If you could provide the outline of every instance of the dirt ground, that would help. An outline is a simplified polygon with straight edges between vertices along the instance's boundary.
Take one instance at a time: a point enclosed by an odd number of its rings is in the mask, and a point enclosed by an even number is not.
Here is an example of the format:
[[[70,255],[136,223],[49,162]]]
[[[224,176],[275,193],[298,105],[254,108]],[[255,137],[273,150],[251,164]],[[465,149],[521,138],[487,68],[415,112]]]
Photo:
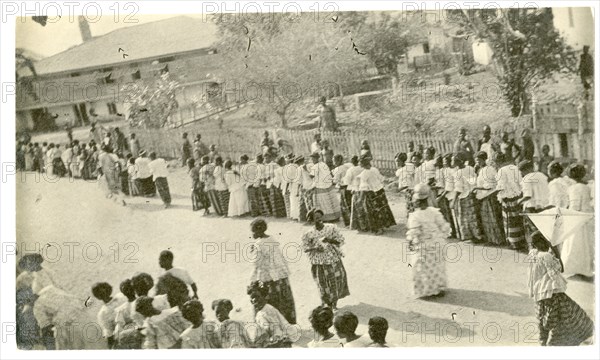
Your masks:
[[[40,250],[46,259],[44,266],[54,273],[59,286],[79,297],[83,304],[91,295],[91,285],[98,281],[108,281],[117,292],[120,281],[138,272],[148,272],[156,278],[161,274],[157,258],[161,250],[169,249],[175,253],[175,264],[188,270],[197,283],[207,319],[215,319],[209,304],[216,298],[230,298],[234,305],[232,318],[251,322],[253,313],[249,299],[245,292],[253,266],[249,252],[251,218],[234,219],[212,216],[204,217],[201,212],[192,212],[189,194],[190,180],[182,168],[173,169],[169,179],[174,207],[164,210],[159,198],[126,198],[128,205],[124,207],[105,197],[97,184],[81,180],[71,181],[65,178],[55,181],[29,173],[20,174],[17,180],[17,239],[21,255],[32,250]],[[360,319],[358,334],[366,334],[368,318],[383,315],[389,322],[388,342],[397,346],[452,346],[537,345],[537,327],[533,300],[527,297],[527,266],[524,255],[505,249],[449,241],[439,252],[446,259],[449,287],[446,296],[429,301],[414,299],[411,294],[411,271],[405,239],[403,203],[392,196],[390,202],[399,224],[380,237],[343,229],[346,242],[344,263],[347,270],[351,295],[338,303],[339,309],[353,311]],[[289,260],[291,286],[295,297],[298,321],[305,334],[294,346],[302,346],[312,338],[308,318],[310,310],[320,304],[318,290],[312,279],[308,259],[299,252],[300,236],[309,226],[286,220],[268,219],[268,233],[280,240]],[[594,283],[570,277],[567,293],[592,316],[594,307]],[[93,312],[97,311],[100,304],[87,302]]]

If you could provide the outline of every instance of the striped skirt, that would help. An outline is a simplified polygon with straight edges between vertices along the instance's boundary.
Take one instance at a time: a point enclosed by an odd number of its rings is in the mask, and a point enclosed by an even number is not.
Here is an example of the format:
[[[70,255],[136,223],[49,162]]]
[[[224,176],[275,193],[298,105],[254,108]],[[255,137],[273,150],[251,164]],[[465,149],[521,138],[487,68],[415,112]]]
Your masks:
[[[506,239],[503,226],[502,209],[501,204],[498,202],[497,197],[493,195],[489,195],[480,200],[479,201],[480,207],[481,229],[487,242],[497,245],[506,245]]]
[[[269,191],[266,187],[266,185],[261,185],[261,186],[257,188],[257,195],[259,203],[260,215],[264,217],[273,215],[271,203],[269,198],[269,196],[270,198]]]
[[[170,205],[171,201],[171,196],[169,187],[168,182],[166,177],[158,177],[155,181],[156,190],[157,190],[162,200],[165,205]]]
[[[228,213],[230,196],[230,192],[227,190],[223,190],[221,191],[217,191],[218,195],[219,202],[222,213],[222,215],[227,215]]]
[[[521,207],[518,202],[522,195],[512,198],[506,198],[502,199],[502,209],[504,224],[504,228],[505,234],[509,242],[513,246],[522,242],[525,240],[525,234],[523,222],[523,218],[521,214]]]
[[[295,304],[290,284],[288,278],[284,278],[276,281],[269,281],[264,283],[268,289],[268,303],[277,309],[285,318],[290,324],[296,324],[296,315]]]
[[[247,193],[250,207],[250,213],[252,217],[257,217],[261,215],[261,210],[258,193],[258,188],[257,188],[253,186],[249,186],[247,189]]]
[[[208,190],[207,193],[208,197],[213,208],[216,214],[221,216],[222,215],[226,215],[226,213],[223,213],[223,209],[221,206],[221,202],[219,192],[215,190]]]
[[[457,238],[457,233],[452,213],[452,210],[450,206],[450,201],[444,196],[442,196],[438,201],[438,206],[445,220],[450,224],[451,228],[451,237],[453,238]]]
[[[539,334],[539,341],[542,346],[576,346],[592,336],[594,331],[594,326],[592,321],[581,307],[568,296],[564,293],[556,293],[550,298],[536,302],[536,316],[538,320]]]
[[[370,191],[360,192],[364,194],[364,205],[369,221],[368,220],[370,230],[374,232],[386,228],[396,225],[395,219],[389,205],[384,188],[376,192]]]
[[[323,211],[323,216],[322,220],[326,222],[330,222],[339,220],[341,213],[340,202],[338,197],[338,193],[335,187],[332,186],[327,189],[321,189],[317,188],[313,189],[313,200],[314,208]]]
[[[365,206],[366,202],[366,192],[353,192],[352,201],[351,228],[351,229],[355,230],[364,231],[369,231],[370,229],[369,217]]]
[[[280,189],[274,186],[269,189],[270,195],[270,203],[272,207],[272,215],[275,217],[282,218],[287,216],[286,206],[284,197]]]
[[[461,240],[466,241],[471,240],[475,242],[481,241],[481,233],[478,222],[477,215],[477,209],[474,195],[472,194],[465,198],[459,199],[455,202],[455,213],[457,217],[457,220],[460,231]]]
[[[345,226],[349,226],[350,224],[351,209],[352,201],[352,192],[347,190],[347,186],[341,186],[339,190],[340,196],[340,205],[341,213]]]
[[[333,264],[322,265],[318,264],[312,264],[311,271],[314,281],[315,281],[320,292],[321,301],[326,304],[331,304],[338,301],[338,300],[350,295],[348,284],[346,271],[341,260],[340,260]]]
[[[284,203],[286,212],[286,216],[289,218],[291,218],[291,210],[290,195],[289,191],[286,191],[283,195]]]

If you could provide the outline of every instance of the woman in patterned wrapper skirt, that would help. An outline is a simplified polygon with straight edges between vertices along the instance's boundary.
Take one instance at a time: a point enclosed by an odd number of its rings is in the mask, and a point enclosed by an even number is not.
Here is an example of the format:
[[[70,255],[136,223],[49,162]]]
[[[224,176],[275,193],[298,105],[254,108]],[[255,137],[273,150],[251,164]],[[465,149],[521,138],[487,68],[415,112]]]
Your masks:
[[[414,252],[410,261],[413,270],[413,288],[414,294],[417,298],[443,295],[447,285],[447,281],[445,265],[443,258],[439,252],[441,248],[440,244],[450,235],[451,229],[438,208],[428,207],[428,200],[430,192],[429,185],[419,184],[414,187],[413,201],[415,205],[415,211],[410,214],[407,225],[408,230],[406,236],[409,241],[409,246]]]

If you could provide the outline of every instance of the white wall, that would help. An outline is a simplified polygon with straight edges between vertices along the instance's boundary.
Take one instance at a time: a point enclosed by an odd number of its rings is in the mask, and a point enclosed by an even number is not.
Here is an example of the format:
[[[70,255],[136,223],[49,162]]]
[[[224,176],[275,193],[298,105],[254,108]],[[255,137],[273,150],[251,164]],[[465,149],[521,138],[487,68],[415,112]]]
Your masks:
[[[581,50],[584,45],[589,45],[591,50],[595,50],[594,31],[594,18],[592,12],[592,8],[586,7],[574,7],[568,8],[552,8],[554,26],[563,36],[568,44],[576,50]],[[572,17],[572,23],[570,18],[569,9],[570,9]]]

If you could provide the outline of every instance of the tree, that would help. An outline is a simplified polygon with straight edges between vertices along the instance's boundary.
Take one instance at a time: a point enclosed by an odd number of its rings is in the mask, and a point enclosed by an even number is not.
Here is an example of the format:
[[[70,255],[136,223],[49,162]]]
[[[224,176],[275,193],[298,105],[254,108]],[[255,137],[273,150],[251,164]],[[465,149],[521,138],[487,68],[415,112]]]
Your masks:
[[[380,75],[391,75],[398,78],[397,65],[405,55],[410,46],[423,42],[427,38],[425,28],[419,17],[410,15],[395,15],[389,12],[362,12],[360,13],[341,13],[340,18],[344,27],[352,34],[354,43],[359,51],[365,54],[374,64]]]
[[[553,17],[551,8],[533,9],[519,8],[515,9],[454,11],[452,18],[460,24],[470,33],[481,39],[488,41],[494,52],[493,58],[498,80],[504,96],[511,108],[512,115],[516,117],[527,111],[529,104],[529,98],[528,94],[537,82],[551,76],[554,72],[574,70],[577,60],[571,49],[564,41],[553,25]]]
[[[225,88],[240,88],[241,101],[252,101],[265,105],[279,116],[281,127],[287,127],[287,113],[291,105],[302,99],[335,93],[341,83],[350,79],[365,76],[369,61],[365,56],[357,53],[353,46],[350,34],[342,30],[339,24],[333,21],[317,22],[312,14],[303,13],[294,17],[286,14],[257,14],[232,21],[233,14],[220,15],[216,20],[220,36],[219,52],[223,58],[219,76],[225,83]]]
[[[178,82],[170,79],[168,71],[148,83],[140,82],[126,84],[122,90],[125,94],[125,102],[129,103],[130,107],[130,126],[134,127],[141,126],[151,128],[158,128],[173,125],[171,117],[178,107],[176,96],[176,91],[179,86]]]

